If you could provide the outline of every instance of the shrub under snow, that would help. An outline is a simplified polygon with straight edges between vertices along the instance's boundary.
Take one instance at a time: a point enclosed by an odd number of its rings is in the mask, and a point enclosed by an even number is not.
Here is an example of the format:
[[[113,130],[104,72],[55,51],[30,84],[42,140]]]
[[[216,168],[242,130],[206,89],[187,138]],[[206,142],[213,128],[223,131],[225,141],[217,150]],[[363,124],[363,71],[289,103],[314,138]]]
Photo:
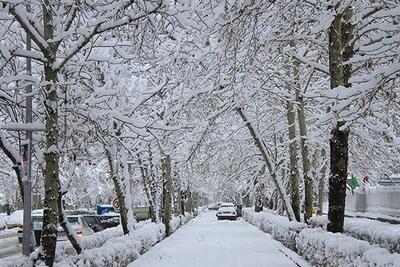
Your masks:
[[[91,266],[95,267],[108,266],[125,266],[134,260],[158,242],[163,239],[165,232],[165,226],[161,223],[150,223],[134,231],[128,235],[125,235],[117,237],[113,237],[105,242],[105,243],[102,247],[86,250],[82,254],[68,257],[61,261],[55,264],[55,266]]]
[[[358,239],[367,241],[371,244],[375,244],[380,247],[388,249],[391,253],[400,253],[400,226],[392,224],[369,219],[365,218],[345,218],[344,225],[344,233],[348,235]],[[311,225],[313,227],[321,227],[325,229],[328,222],[327,216],[317,216],[310,219]]]
[[[288,221],[288,217],[278,215],[268,211],[260,212],[256,212],[249,208],[244,210],[243,219],[259,228],[263,231],[272,235],[274,239],[278,240],[286,246],[296,252],[296,238],[299,232],[308,226],[304,223],[302,223],[295,221]]]
[[[170,223],[171,233],[175,232],[178,228],[185,224],[194,217],[192,213],[185,212],[185,215],[174,216],[171,220]]]
[[[367,266],[383,266],[387,267],[392,266],[400,266],[400,254],[391,254],[387,249],[373,247],[367,242],[350,237],[340,233],[334,233],[328,232],[320,228],[316,228],[314,229],[303,229],[296,240],[298,253],[301,255],[314,266]]]

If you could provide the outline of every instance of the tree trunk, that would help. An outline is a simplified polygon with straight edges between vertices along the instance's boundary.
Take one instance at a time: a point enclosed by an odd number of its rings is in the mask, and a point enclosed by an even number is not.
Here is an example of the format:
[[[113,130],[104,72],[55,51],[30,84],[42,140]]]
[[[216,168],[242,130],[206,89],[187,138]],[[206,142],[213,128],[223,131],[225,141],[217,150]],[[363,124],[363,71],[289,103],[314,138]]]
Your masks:
[[[318,215],[322,215],[323,213],[323,207],[325,192],[325,175],[327,167],[326,158],[326,151],[323,147],[321,154],[321,156],[323,163],[323,165],[320,174],[320,179],[318,187]]]
[[[348,139],[349,131],[345,126],[345,121],[338,120],[331,131],[330,148],[330,165],[329,190],[328,231],[335,232],[343,232],[344,216],[345,210],[346,184],[348,172]],[[351,58],[354,49],[348,44],[352,36],[352,26],[350,22],[352,15],[352,9],[347,7],[342,14],[337,14],[330,27],[329,38],[329,65],[331,80],[331,89],[343,85],[347,87],[351,86],[348,82],[351,75],[351,66],[347,65],[343,68],[343,62]],[[342,18],[344,21],[342,25]]]
[[[300,93],[301,88],[299,82],[299,67],[300,63],[298,60],[294,60],[293,65],[293,73],[295,82],[295,86],[296,100],[298,103],[298,117],[300,136],[301,153],[302,157],[303,175],[304,183],[305,197],[304,208],[305,206],[304,220],[307,222],[312,215],[313,199],[313,183],[311,175],[310,168],[309,152],[307,144],[307,131],[305,117],[305,112],[304,101],[301,91]]]
[[[185,199],[186,193],[182,190],[180,190],[179,198],[180,200],[180,211],[183,216],[185,213]]]
[[[192,193],[190,189],[190,187],[187,188],[187,192],[186,209],[187,211],[193,213],[194,211],[193,202],[193,198]]]
[[[124,194],[120,184],[116,170],[115,164],[110,151],[106,148],[105,147],[106,156],[108,160],[110,171],[111,176],[117,196],[119,203],[119,211],[124,235],[125,235],[129,233],[128,224],[127,211]]]
[[[255,212],[259,212],[263,211],[264,195],[264,191],[265,189],[263,181],[261,181],[262,176],[265,174],[265,168],[266,170],[265,163],[260,171],[259,176],[254,180],[255,194]]]
[[[149,180],[149,172],[148,172],[143,164],[143,162],[140,157],[138,157],[138,161],[141,174],[143,183],[144,190],[149,203],[150,215],[151,221],[154,222],[156,221],[155,210],[154,202],[153,201],[153,197],[150,190]]]
[[[166,236],[169,236],[171,233],[170,225],[171,217],[171,189],[172,185],[171,176],[171,160],[170,155],[167,155],[163,154],[161,160],[162,171],[163,183],[163,222],[165,226]]]
[[[59,188],[58,201],[58,206],[59,222],[61,226],[66,234],[74,249],[76,250],[77,254],[81,254],[82,250],[83,250],[81,245],[79,241],[79,237],[77,236],[75,231],[69,224],[67,220],[67,217],[64,211],[64,209],[62,201],[62,196],[67,192],[63,193],[61,189],[62,188]]]
[[[298,160],[297,158],[298,150],[296,138],[296,134],[295,113],[293,104],[289,99],[287,102],[287,119],[288,123],[289,143],[289,178],[290,188],[291,204],[294,214],[296,220],[300,222],[300,202],[299,181]],[[291,86],[288,82],[287,86],[289,95],[291,94]]]
[[[240,115],[241,119],[245,122],[246,126],[250,132],[252,137],[262,156],[274,183],[276,187],[278,194],[282,198],[283,202],[284,208],[287,214],[289,220],[294,220],[295,218],[294,213],[289,200],[283,186],[282,182],[277,178],[276,172],[275,165],[265,144],[261,138],[261,136],[257,130],[248,119],[247,115],[244,112],[241,108],[235,108],[236,112]]]
[[[11,143],[10,143],[6,140],[6,136],[2,133],[0,133],[0,147],[6,155],[12,162],[13,163],[13,167],[12,167],[16,174],[19,190],[20,195],[21,193],[22,202],[24,193],[23,188],[22,177],[24,176],[22,168],[21,161],[19,155],[15,149],[14,151],[14,149]]]
[[[43,89],[45,112],[45,131],[46,135],[45,158],[46,165],[45,168],[45,173],[44,190],[45,188],[42,240],[42,245],[43,249],[38,256],[48,266],[53,266],[55,255],[57,236],[58,212],[58,204],[59,166],[58,135],[58,99],[56,83],[57,77],[57,72],[52,68],[55,61],[56,54],[54,45],[50,43],[45,55],[46,59],[44,66],[44,73],[46,84]],[[44,39],[48,40],[53,38],[53,23],[51,3],[47,0],[43,0],[43,13]]]

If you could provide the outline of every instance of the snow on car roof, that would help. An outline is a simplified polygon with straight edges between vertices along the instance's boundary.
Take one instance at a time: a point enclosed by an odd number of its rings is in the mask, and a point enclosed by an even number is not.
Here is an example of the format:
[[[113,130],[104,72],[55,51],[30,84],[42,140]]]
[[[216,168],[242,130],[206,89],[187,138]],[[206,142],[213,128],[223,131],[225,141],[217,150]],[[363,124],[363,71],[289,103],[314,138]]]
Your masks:
[[[219,208],[219,211],[235,211],[235,208],[230,206],[226,206],[228,207],[223,207]]]

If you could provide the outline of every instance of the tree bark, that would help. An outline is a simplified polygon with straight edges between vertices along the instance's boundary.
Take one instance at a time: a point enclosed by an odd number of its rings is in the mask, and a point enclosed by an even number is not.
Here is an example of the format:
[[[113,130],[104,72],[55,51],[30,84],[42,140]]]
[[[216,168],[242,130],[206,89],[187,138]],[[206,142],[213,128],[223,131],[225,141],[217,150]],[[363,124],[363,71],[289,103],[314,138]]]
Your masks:
[[[276,187],[278,194],[282,198],[283,202],[284,208],[287,214],[289,220],[294,220],[295,218],[294,213],[289,200],[284,189],[282,182],[277,178],[276,171],[274,163],[272,161],[270,154],[258,131],[257,130],[248,119],[247,116],[241,108],[235,108],[236,112],[240,115],[241,119],[245,122],[246,126],[250,132],[250,133],[264,160],[266,166],[269,172]]]
[[[327,167],[326,158],[326,150],[323,148],[321,152],[321,156],[323,163],[320,174],[319,173],[320,177],[318,188],[318,215],[322,215],[323,213],[323,207],[325,192],[325,175]]]
[[[305,112],[304,101],[301,91],[300,93],[301,88],[299,82],[299,67],[300,63],[298,60],[294,60],[293,65],[293,72],[295,83],[295,88],[296,100],[298,103],[298,119],[300,135],[300,141],[302,160],[304,185],[305,197],[304,205],[305,209],[304,216],[304,220],[307,222],[312,215],[313,199],[313,181],[311,176],[310,167],[309,152],[307,144],[307,130],[305,118]]]
[[[185,213],[185,200],[186,192],[184,192],[181,188],[179,196],[180,198],[180,212],[183,216]]]
[[[67,220],[67,217],[64,211],[64,209],[62,201],[62,196],[66,193],[62,192],[61,188],[59,188],[58,203],[59,222],[64,231],[67,235],[67,237],[71,243],[74,249],[76,250],[77,254],[81,254],[83,250],[79,241],[79,239],[75,231],[69,224]]]
[[[23,175],[23,172],[21,162],[16,150],[14,150],[12,144],[7,141],[5,135],[2,133],[0,133],[0,147],[6,155],[12,162],[13,163],[13,167],[12,167],[16,174],[19,190],[19,194],[20,192],[22,200],[23,202],[23,198],[22,196],[24,195],[22,179]]]
[[[55,256],[55,252],[57,237],[58,211],[58,204],[59,166],[58,135],[58,99],[56,83],[57,77],[57,72],[52,68],[55,61],[56,49],[51,43],[45,53],[46,60],[44,63],[44,73],[46,84],[43,89],[45,112],[45,128],[46,138],[45,163],[46,161],[44,187],[45,191],[44,206],[43,228],[42,235],[42,244],[43,250],[38,256],[48,266],[53,266]],[[49,0],[44,0],[42,5],[43,13],[44,39],[48,40],[53,38],[53,28],[52,7]]]
[[[345,126],[345,121],[338,120],[331,131],[330,148],[330,165],[329,190],[328,231],[335,232],[343,232],[344,216],[345,210],[346,184],[348,172],[348,141],[349,131]],[[330,27],[329,38],[329,65],[331,80],[331,88],[342,86],[350,87],[349,80],[351,76],[351,65],[343,66],[343,62],[351,58],[353,48],[348,45],[352,35],[352,26],[350,21],[352,16],[352,10],[350,6],[343,11],[345,12],[336,15]]]
[[[128,224],[127,211],[124,194],[119,181],[116,168],[115,165],[111,152],[106,148],[105,147],[106,156],[108,160],[110,171],[111,176],[117,196],[119,203],[119,211],[124,235],[126,235],[129,233]]]
[[[294,214],[296,220],[300,222],[300,202],[299,181],[298,160],[297,158],[298,150],[296,138],[296,123],[295,121],[296,115],[293,104],[290,100],[287,100],[287,119],[288,123],[289,145],[289,178],[290,188],[291,204]],[[287,82],[288,93],[291,94],[291,85]]]
[[[265,189],[263,181],[261,181],[262,176],[265,174],[265,168],[266,170],[265,163],[260,171],[259,176],[254,180],[255,194],[255,202],[254,204],[255,208],[255,212],[259,212],[263,211],[264,195],[264,191]]]
[[[166,236],[169,236],[171,233],[170,225],[171,217],[171,190],[172,186],[171,175],[171,160],[170,155],[167,155],[163,154],[161,160],[162,171],[163,183],[163,222],[165,226]]]

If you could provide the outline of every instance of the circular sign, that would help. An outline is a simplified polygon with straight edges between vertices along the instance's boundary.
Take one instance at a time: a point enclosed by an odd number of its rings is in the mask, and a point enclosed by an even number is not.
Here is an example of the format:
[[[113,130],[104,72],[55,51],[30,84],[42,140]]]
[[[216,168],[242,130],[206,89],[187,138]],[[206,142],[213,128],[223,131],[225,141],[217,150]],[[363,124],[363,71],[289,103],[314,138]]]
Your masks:
[[[119,211],[120,208],[119,201],[118,197],[114,197],[113,201],[112,199],[112,204],[115,210],[118,211]]]

